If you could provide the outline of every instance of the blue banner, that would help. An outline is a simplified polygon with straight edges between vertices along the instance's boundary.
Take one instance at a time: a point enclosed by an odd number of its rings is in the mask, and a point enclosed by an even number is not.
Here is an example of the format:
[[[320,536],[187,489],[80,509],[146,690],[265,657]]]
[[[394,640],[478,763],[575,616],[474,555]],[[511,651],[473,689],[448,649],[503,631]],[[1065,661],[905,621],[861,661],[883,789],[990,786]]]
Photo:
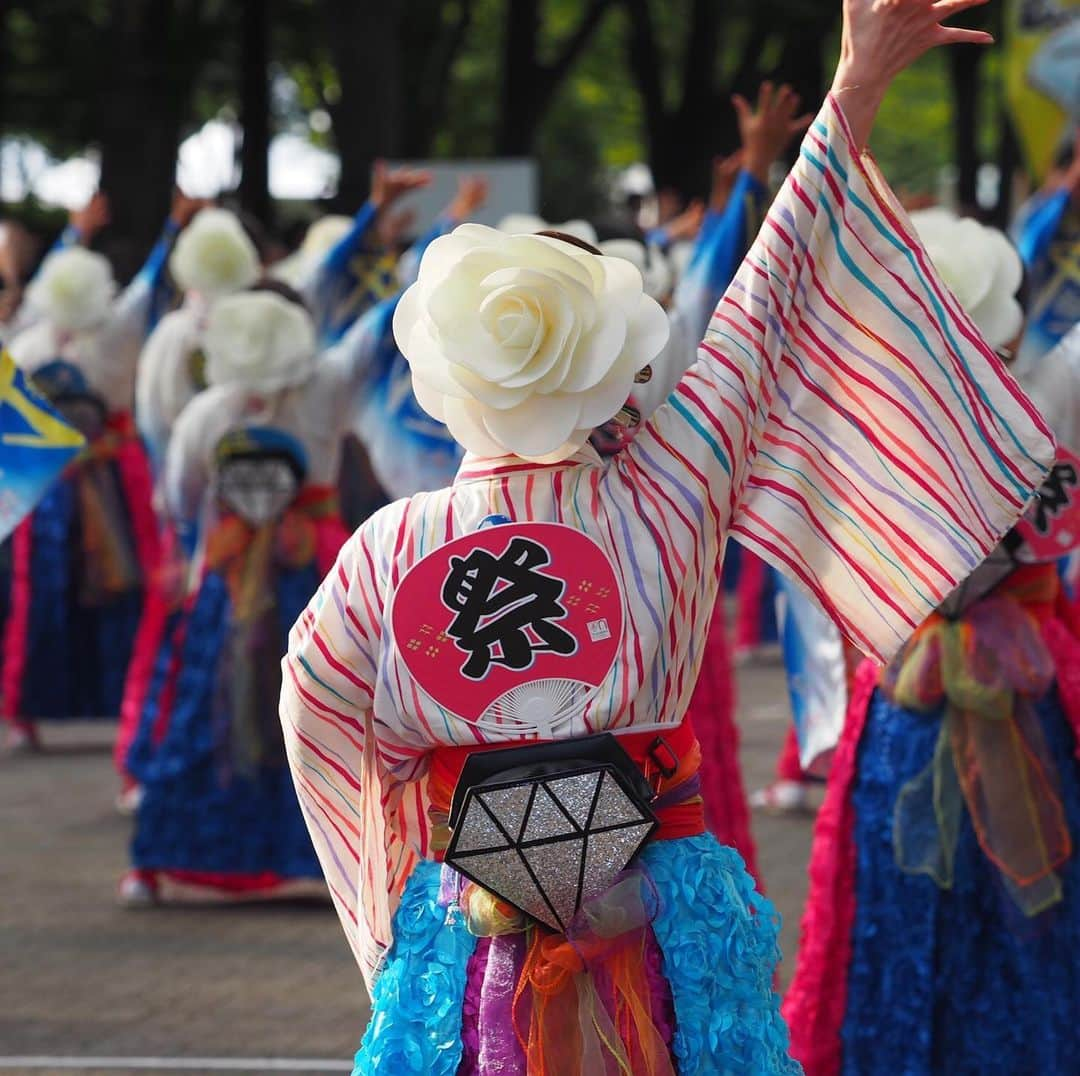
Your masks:
[[[86,446],[83,436],[63,420],[45,399],[33,389],[23,372],[18,369],[8,353],[4,350],[0,355],[0,540],[5,539],[34,507],[65,467]]]

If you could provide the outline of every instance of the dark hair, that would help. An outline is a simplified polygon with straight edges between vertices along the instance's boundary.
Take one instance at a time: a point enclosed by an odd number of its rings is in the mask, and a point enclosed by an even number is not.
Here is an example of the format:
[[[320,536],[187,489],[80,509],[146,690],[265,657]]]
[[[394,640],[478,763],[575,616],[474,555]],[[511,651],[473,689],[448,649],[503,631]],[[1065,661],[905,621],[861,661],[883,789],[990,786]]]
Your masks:
[[[1070,140],[1061,146],[1055,155],[1053,162],[1054,169],[1063,170],[1068,169],[1073,163],[1075,154],[1074,143]]]
[[[255,292],[271,292],[298,306],[306,312],[310,314],[305,301],[298,291],[282,280],[269,276],[263,276],[253,284],[249,290]]]
[[[543,230],[535,234],[542,236],[556,239],[579,248],[594,255],[600,255],[601,251],[591,244],[578,238],[562,232],[551,230]]]

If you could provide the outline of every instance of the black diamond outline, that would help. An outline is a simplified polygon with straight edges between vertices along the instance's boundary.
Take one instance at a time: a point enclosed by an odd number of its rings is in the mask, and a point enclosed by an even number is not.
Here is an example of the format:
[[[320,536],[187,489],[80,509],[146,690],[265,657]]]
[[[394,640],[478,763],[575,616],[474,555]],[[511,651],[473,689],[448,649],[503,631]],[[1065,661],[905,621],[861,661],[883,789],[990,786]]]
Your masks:
[[[469,789],[461,813],[461,819],[467,817],[469,803],[474,797],[509,844],[459,853],[455,850],[456,834],[452,836],[443,859],[478,886],[486,888],[485,882],[467,870],[462,861],[476,855],[498,852],[513,852],[528,873],[556,923],[563,923],[521,849],[547,844],[559,843],[584,837],[578,883],[579,909],[588,849],[588,841],[603,779],[597,781],[585,829],[580,829],[559,798],[547,787],[547,792],[574,828],[574,832],[548,838],[526,841],[514,839],[477,793],[521,784],[526,780],[532,785],[521,830],[523,834],[538,787],[548,781],[585,773],[598,772],[610,775],[631,804],[640,812],[640,819],[595,829],[596,833],[607,833],[652,823],[640,842],[637,849],[624,866],[625,871],[638,856],[659,827],[659,821],[647,804],[641,804],[617,768],[609,765],[596,765],[553,775],[538,776],[532,779],[492,782]],[[531,918],[536,918],[524,909],[518,909]]]

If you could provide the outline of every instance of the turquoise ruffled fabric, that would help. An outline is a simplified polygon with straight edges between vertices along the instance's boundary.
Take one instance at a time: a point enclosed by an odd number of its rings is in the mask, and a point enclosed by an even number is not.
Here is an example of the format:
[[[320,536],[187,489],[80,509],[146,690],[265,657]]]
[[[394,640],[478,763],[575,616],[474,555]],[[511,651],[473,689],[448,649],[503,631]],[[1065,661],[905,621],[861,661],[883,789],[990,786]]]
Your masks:
[[[409,879],[394,921],[394,942],[384,970],[376,983],[372,1000],[372,1017],[355,1060],[353,1076],[423,1073],[429,1076],[455,1076],[462,1054],[461,1023],[468,964],[477,940],[467,932],[460,915],[450,914],[438,904],[441,865],[426,860],[418,865]]]
[[[769,900],[757,892],[739,854],[707,834],[685,839],[655,842],[647,847],[641,858],[660,896],[660,910],[652,928],[664,954],[664,971],[672,991],[677,1023],[673,1046],[680,1076],[797,1076],[803,1068],[788,1055],[789,1038],[771,982],[780,955],[778,940],[781,919]]]
[[[651,843],[641,859],[659,897],[659,913],[652,926],[664,956],[664,971],[671,988],[677,1020],[673,1046],[680,1076],[796,1076],[803,1070],[788,1054],[788,1035],[771,982],[778,957],[779,917],[770,902],[758,893],[737,852],[705,836]],[[426,861],[411,876],[395,920],[395,942],[373,996],[373,1015],[356,1058],[353,1076],[417,1073],[454,1076],[461,1061],[461,1027],[468,963],[477,941],[464,929],[461,919],[438,905],[440,868]]]

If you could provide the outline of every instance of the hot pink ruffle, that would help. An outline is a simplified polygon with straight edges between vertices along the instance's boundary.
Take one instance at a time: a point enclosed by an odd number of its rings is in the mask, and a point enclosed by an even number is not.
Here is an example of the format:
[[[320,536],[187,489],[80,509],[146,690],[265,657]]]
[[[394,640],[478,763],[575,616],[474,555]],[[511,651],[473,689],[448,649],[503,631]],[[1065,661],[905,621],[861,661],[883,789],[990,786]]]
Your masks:
[[[717,601],[710,624],[701,671],[687,713],[702,749],[701,780],[707,826],[720,843],[734,847],[741,855],[749,872],[761,888],[762,884],[756,857],[756,847],[750,830],[750,818],[738,755],[739,735],[734,717],[736,693],[722,603]]]
[[[783,1004],[782,1013],[791,1031],[791,1055],[803,1065],[806,1076],[836,1076],[841,1062],[841,1031],[846,1010],[847,970],[851,956],[851,935],[855,910],[855,853],[851,793],[856,772],[858,747],[864,728],[869,705],[880,674],[880,666],[867,659],[855,675],[843,733],[832,762],[825,799],[816,821],[809,871],[810,888],[801,926],[800,948],[794,977]]]

